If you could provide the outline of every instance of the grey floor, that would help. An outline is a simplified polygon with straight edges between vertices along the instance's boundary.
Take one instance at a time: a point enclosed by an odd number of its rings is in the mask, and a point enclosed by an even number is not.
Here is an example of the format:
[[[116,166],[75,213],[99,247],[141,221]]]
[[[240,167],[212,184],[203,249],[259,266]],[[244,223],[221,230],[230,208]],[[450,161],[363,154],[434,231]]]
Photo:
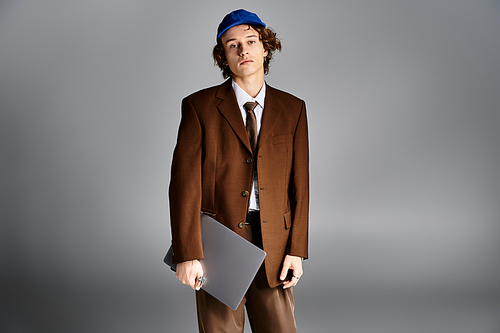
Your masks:
[[[3,292],[2,311],[0,330],[2,333],[69,332],[75,333],[118,332],[124,333],[141,332],[197,332],[193,293],[186,288],[168,288],[172,291],[162,290],[151,290],[146,287],[134,290],[123,288],[113,288],[87,290],[68,287],[45,289],[34,286],[19,285]],[[354,292],[339,293],[303,284],[303,288],[295,288],[296,304],[296,317],[299,332],[374,333],[500,333],[500,298],[474,295],[445,295],[437,293],[432,294],[410,295],[394,294],[390,295],[379,293],[366,294]]]

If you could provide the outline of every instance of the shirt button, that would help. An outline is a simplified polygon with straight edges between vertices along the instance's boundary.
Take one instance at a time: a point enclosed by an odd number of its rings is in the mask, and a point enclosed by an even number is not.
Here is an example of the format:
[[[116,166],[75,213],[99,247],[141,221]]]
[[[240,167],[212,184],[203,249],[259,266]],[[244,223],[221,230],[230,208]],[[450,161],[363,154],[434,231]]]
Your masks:
[[[246,190],[242,192],[242,196],[245,197],[247,197],[249,194],[250,193]]]
[[[252,162],[252,158],[247,158],[246,162],[247,164],[251,164]]]
[[[243,229],[245,224],[243,223],[245,222],[240,222],[238,225],[239,228],[242,229]]]

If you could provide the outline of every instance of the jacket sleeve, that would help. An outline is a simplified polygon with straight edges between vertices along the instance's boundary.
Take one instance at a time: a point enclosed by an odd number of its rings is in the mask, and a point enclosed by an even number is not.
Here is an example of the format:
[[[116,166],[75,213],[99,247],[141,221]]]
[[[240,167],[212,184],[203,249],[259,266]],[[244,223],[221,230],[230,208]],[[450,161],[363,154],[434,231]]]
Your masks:
[[[305,102],[302,102],[301,110],[294,135],[293,142],[293,158],[292,165],[291,182],[289,186],[291,205],[293,220],[287,247],[287,254],[307,258],[308,256],[308,240],[309,218],[309,156],[308,127]]]
[[[196,110],[190,101],[186,97],[182,102],[182,116],[178,132],[177,142],[174,150],[171,171],[171,177],[169,189],[169,196],[173,254],[173,263],[203,258],[203,254],[200,219],[202,187],[201,180],[202,130]]]

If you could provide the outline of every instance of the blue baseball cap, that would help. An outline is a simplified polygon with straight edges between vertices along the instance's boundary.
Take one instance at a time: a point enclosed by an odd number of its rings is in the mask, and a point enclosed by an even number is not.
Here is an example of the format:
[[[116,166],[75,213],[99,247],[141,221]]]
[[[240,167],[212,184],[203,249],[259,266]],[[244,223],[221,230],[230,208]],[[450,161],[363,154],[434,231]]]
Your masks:
[[[261,26],[265,28],[266,24],[255,14],[251,12],[247,11],[243,9],[239,9],[232,12],[226,15],[218,27],[217,36],[218,41],[222,35],[229,29],[235,26],[243,24],[248,24]]]

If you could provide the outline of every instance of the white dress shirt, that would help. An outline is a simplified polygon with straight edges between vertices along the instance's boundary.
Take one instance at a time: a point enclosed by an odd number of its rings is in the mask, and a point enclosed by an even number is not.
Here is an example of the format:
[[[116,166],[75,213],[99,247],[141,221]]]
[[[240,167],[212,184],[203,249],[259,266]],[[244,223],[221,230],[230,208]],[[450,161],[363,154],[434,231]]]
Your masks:
[[[266,92],[266,86],[265,82],[258,95],[254,98],[247,93],[233,80],[232,85],[233,90],[235,93],[237,101],[242,117],[244,125],[246,126],[246,122],[247,112],[244,108],[243,105],[248,102],[256,102],[259,104],[255,107],[254,112],[256,117],[257,129],[257,135],[259,136],[260,132],[262,117],[264,108],[264,104]],[[259,211],[258,186],[258,179],[257,170],[255,170],[253,185],[251,191],[250,198],[249,211]]]

